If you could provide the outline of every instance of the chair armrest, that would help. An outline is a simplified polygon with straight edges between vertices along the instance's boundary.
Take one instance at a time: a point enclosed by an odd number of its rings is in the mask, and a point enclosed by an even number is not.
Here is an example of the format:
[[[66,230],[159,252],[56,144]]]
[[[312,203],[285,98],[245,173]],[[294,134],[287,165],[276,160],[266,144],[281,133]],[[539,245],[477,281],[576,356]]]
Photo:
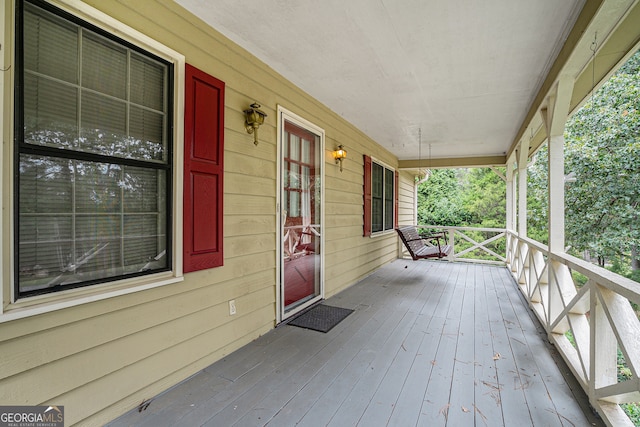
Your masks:
[[[448,244],[448,240],[447,233],[444,231],[440,232],[438,232],[428,235],[420,236],[424,240],[435,240],[438,246],[440,246],[440,239],[444,239],[444,245]]]
[[[429,235],[425,235],[421,236],[423,239],[436,238],[441,238],[445,237],[445,232],[437,232]]]

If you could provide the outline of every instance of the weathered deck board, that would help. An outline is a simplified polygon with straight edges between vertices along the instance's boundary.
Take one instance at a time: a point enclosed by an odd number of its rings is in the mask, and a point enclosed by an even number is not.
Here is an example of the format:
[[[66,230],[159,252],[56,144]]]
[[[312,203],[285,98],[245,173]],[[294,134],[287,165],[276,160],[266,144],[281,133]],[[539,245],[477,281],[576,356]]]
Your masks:
[[[354,357],[344,365],[340,374],[324,391],[317,403],[300,422],[300,425],[324,425],[330,422],[332,418],[360,379],[369,375],[371,370],[375,371],[385,368],[386,364],[377,367],[374,363],[378,354],[384,357],[390,353],[395,352],[400,345],[397,338],[402,335],[407,322],[403,322],[414,300],[423,288],[417,284],[406,286],[398,281],[393,286],[398,288],[385,300],[382,308],[373,319],[376,325],[374,333],[365,338],[365,342]]]
[[[445,292],[446,286],[436,286],[434,291],[424,303],[414,328],[421,334],[419,347],[414,357],[411,367],[397,401],[394,406],[389,423],[391,425],[416,425],[425,397],[425,393],[421,391],[429,378],[437,352],[436,338],[440,337],[444,325],[445,315],[451,301],[451,294]],[[436,317],[435,307],[441,307],[445,309]]]
[[[535,329],[522,328],[520,320],[516,314],[511,300],[504,287],[497,288],[501,311],[502,323],[507,330],[505,348],[508,353],[503,353],[504,357],[514,360],[515,366],[522,376],[526,376],[523,389],[531,417],[534,425],[562,425],[550,396],[546,381],[555,374],[547,371],[546,367],[549,363],[553,364],[546,351],[533,352],[530,343],[542,342]],[[508,372],[499,373],[499,379],[508,377]],[[541,359],[546,361],[538,363]],[[504,412],[508,412],[506,407]]]
[[[156,398],[144,412],[134,410],[113,421],[110,426],[163,426],[184,425],[231,426],[325,426],[394,426],[525,425],[542,426],[599,425],[591,414],[583,414],[528,310],[507,270],[499,267],[437,261],[413,261],[397,260],[326,302],[356,310],[327,334],[285,325],[274,330]]]
[[[476,291],[481,292],[482,288],[476,289],[473,268],[468,267],[468,272],[464,273],[463,284],[463,298],[460,302],[461,312],[469,315],[460,315],[460,326],[458,331],[455,357],[453,361],[454,366],[449,405],[447,412],[447,424],[456,426],[473,425],[474,413],[475,392],[474,388],[476,380],[475,375],[476,352],[475,341],[480,338],[476,332],[475,317],[476,306],[475,295]]]
[[[475,294],[475,326],[476,330],[475,351],[475,372],[476,380],[474,385],[475,401],[474,407],[469,409],[473,411],[477,425],[483,425],[484,417],[491,420],[494,425],[519,425],[523,426],[532,425],[526,421],[529,419],[522,392],[516,389],[510,390],[506,384],[506,395],[495,389],[494,385],[498,383],[498,374],[496,364],[500,362],[497,358],[496,342],[500,330],[495,331],[491,320],[493,316],[500,316],[499,305],[495,295],[496,282],[491,278],[491,272],[494,268],[484,267],[480,269],[475,269],[474,274],[478,288]],[[517,423],[509,423],[502,413],[502,408],[505,404],[514,406],[524,412]]]
[[[292,383],[305,387],[305,392],[290,396],[292,400],[285,409],[281,408],[283,399],[293,392],[297,393],[298,389],[287,389],[278,391],[271,398],[276,404],[280,404],[273,412],[276,417],[273,425],[289,425],[294,424],[304,417],[313,418],[306,413],[315,402],[319,402],[318,406],[333,404],[331,399],[321,399],[344,370],[346,365],[352,362],[365,345],[371,345],[371,337],[380,329],[380,325],[385,319],[389,321],[394,319],[387,312],[381,311],[383,304],[370,305],[366,303],[366,294],[353,299],[351,295],[342,294],[332,300],[332,304],[364,308],[364,311],[358,310],[334,329],[331,333],[352,319],[363,324],[362,327],[349,327],[320,352],[316,354],[309,364],[302,369],[292,379]],[[386,301],[391,301],[397,298],[406,299],[405,294],[412,291],[411,287],[401,286],[401,282],[385,281],[378,287],[386,292],[374,298]],[[376,280],[375,274],[369,279]],[[265,412],[263,406],[260,412]],[[368,290],[376,293],[375,289]]]
[[[419,297],[415,299],[405,317],[402,321],[403,327],[394,333],[395,338],[386,349],[390,351],[380,352],[376,362],[368,376],[373,380],[365,382],[356,392],[355,397],[343,403],[343,416],[332,419],[331,425],[339,426],[354,425],[359,422],[363,425],[374,425],[390,418],[410,370],[420,345],[423,334],[421,322],[418,321],[425,303],[440,294],[433,288],[422,287]],[[354,407],[351,402],[357,397],[361,404]],[[431,274],[441,274],[434,270]]]

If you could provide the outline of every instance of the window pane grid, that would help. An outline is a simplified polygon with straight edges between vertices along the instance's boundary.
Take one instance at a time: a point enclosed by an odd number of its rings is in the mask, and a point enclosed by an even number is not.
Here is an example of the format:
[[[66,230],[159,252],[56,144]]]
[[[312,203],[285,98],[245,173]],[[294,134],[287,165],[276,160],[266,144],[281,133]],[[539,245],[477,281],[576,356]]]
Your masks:
[[[394,214],[395,188],[394,181],[396,172],[372,161],[371,168],[371,231],[375,233],[393,229],[394,227]]]
[[[388,230],[393,228],[393,222],[394,196],[393,192],[394,186],[394,172],[388,169],[385,169],[385,209],[384,213],[385,223],[385,229]]]
[[[169,150],[169,66],[115,41],[25,2],[22,27],[24,37],[22,74],[24,92],[17,90],[23,99],[24,110],[19,110],[16,115],[24,130],[24,140],[16,140],[19,175],[16,197],[18,213],[16,223],[18,273],[16,280],[17,295],[22,296],[104,281],[147,271],[167,270],[170,266],[167,251],[168,236],[167,207],[171,168]],[[52,34],[61,35],[54,40],[42,39]],[[62,156],[55,152],[62,148],[64,152]],[[58,72],[64,64],[65,72]]]
[[[24,9],[38,11],[34,13],[26,13],[24,17],[25,26],[29,31],[24,32],[24,39],[25,49],[35,54],[25,57],[25,69],[32,70],[39,73],[72,83],[77,83],[78,75],[78,27],[52,14],[36,8],[27,4]],[[68,48],[60,49],[61,45]]]
[[[25,101],[25,143],[42,145],[119,157],[166,163],[167,158],[167,67],[75,24],[64,22],[68,32],[75,27],[77,40],[70,46],[65,45],[74,38],[69,35],[57,41],[44,42],[38,35],[40,31],[26,31],[25,42]],[[66,53],[59,55],[66,58],[65,65],[73,62],[76,66],[66,65],[67,73],[59,75],[59,61],[43,59],[34,61],[32,57],[40,58],[42,49]],[[49,17],[49,13],[26,3],[25,8],[25,22],[33,24],[34,16],[43,15]],[[48,23],[45,27],[54,27],[59,19],[52,16],[51,20],[39,19]],[[133,129],[131,125],[131,110],[135,108]],[[67,79],[66,74],[77,75],[78,79]],[[49,91],[48,96],[40,96],[40,90]],[[158,131],[150,130],[159,123]],[[68,113],[59,115],[60,108]],[[51,35],[49,30],[42,37]]]
[[[24,142],[33,145],[46,146],[110,156],[154,162],[167,163],[167,138],[166,113],[107,96],[34,73],[25,72],[25,95]]]
[[[88,162],[33,156],[23,156],[21,161],[20,212],[20,269],[21,289],[25,291],[50,287],[57,284],[93,279],[100,279],[115,272],[120,275],[139,271],[151,260],[165,250],[163,243],[166,238],[164,215],[161,209],[165,204],[158,196],[158,189],[164,186],[164,171],[127,167],[111,164],[97,164]],[[54,191],[57,196],[53,199],[64,201],[56,205],[38,203],[49,199],[44,194]],[[34,199],[31,203],[23,199]]]
[[[286,166],[283,173],[284,193],[283,203],[289,219],[296,221],[295,218],[300,221],[302,217],[311,217],[318,209],[311,206],[316,196],[311,194],[312,187],[316,179],[314,176],[313,163],[315,154],[312,151],[315,142],[287,131],[285,147],[283,155]]]

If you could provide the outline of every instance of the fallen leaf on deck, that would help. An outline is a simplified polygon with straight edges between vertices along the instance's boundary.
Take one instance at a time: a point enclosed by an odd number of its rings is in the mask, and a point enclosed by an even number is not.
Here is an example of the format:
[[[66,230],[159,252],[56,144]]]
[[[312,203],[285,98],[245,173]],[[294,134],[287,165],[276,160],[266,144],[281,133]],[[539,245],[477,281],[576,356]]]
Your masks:
[[[450,406],[450,404],[446,404],[440,409],[439,413],[443,415],[445,419],[446,421],[448,417],[448,410]]]

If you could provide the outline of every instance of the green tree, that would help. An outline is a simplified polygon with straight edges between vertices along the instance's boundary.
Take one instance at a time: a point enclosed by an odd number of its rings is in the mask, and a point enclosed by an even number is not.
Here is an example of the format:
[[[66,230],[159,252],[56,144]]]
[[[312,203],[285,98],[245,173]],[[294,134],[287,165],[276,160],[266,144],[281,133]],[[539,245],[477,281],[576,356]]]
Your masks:
[[[451,226],[472,226],[488,228],[504,228],[506,215],[505,193],[506,187],[504,180],[497,174],[489,168],[475,168],[473,169],[451,169],[433,170],[428,180],[419,186],[418,195],[418,219],[420,224],[427,224]],[[503,176],[506,171],[502,167],[499,171]]]
[[[534,156],[530,165],[527,170],[527,236],[546,245],[548,242],[548,148],[546,142]]]
[[[418,192],[418,224],[427,224],[449,226],[459,226],[466,222],[468,215],[465,211],[462,205],[462,188],[455,170],[449,169],[436,169],[431,171],[431,174],[427,180],[419,185]]]
[[[496,173],[488,168],[475,168],[469,170],[465,176],[463,194],[463,205],[464,211],[468,212],[467,224],[485,228],[504,228],[506,216],[506,204],[505,199],[506,185],[504,180]],[[504,176],[505,172],[504,167],[497,170]]]
[[[480,169],[461,169],[435,170],[426,182],[419,187],[419,204],[418,211],[420,224],[428,224],[450,226],[470,226],[480,228],[504,228],[506,214],[505,194],[506,186],[505,181],[497,174],[489,168]],[[477,242],[482,242],[495,236],[498,232],[490,231],[468,230],[463,233],[469,238]],[[499,239],[485,245],[492,251],[504,254],[506,250],[506,243],[504,239]],[[474,249],[465,256],[478,259],[494,259],[494,257],[480,249]],[[463,239],[455,239],[457,253],[470,248],[473,244]],[[500,173],[504,175],[504,168]]]
[[[587,251],[604,265],[605,260],[626,259],[632,270],[639,271],[638,252],[640,241],[639,213],[640,179],[640,52],[638,52],[609,80],[593,96],[566,124],[565,165],[566,170],[575,174],[577,181],[566,186],[566,223],[567,243],[577,250]]]

